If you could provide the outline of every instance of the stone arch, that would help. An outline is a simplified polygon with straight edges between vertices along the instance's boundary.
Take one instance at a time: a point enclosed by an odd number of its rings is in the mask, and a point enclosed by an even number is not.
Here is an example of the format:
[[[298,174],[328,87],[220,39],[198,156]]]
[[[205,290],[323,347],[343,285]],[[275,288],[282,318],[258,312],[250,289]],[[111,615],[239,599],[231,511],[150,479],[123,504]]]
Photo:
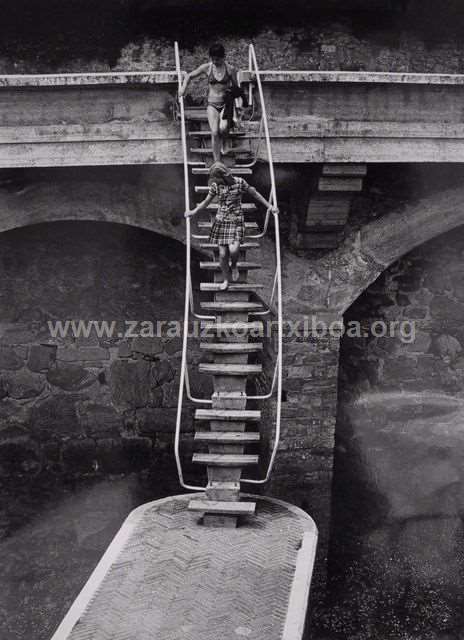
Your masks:
[[[399,211],[395,211],[367,225],[353,236],[347,239],[336,253],[336,268],[334,269],[330,292],[331,305],[343,313],[362,292],[389,266],[409,251],[435,237],[464,224],[464,187],[444,190],[421,199]]]
[[[178,167],[158,167],[125,167],[123,172],[120,167],[104,167],[100,174],[95,174],[100,168],[79,168],[79,180],[75,170],[66,167],[63,171],[42,169],[38,174],[29,172],[24,183],[17,188],[1,188],[0,193],[0,232],[41,223],[63,221],[86,221],[118,223],[144,229],[185,243],[185,231],[183,221],[183,193],[177,189]]]

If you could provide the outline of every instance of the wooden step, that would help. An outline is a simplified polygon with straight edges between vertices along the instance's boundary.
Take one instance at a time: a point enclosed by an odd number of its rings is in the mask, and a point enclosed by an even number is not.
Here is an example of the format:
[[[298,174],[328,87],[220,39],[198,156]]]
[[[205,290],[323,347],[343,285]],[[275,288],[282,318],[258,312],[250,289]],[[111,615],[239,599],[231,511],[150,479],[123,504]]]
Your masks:
[[[256,432],[231,432],[223,431],[199,431],[195,433],[194,441],[219,444],[245,444],[258,442],[260,439],[260,434]]]
[[[260,244],[256,242],[245,242],[240,244],[240,250],[251,250],[260,248]],[[211,250],[216,250],[219,248],[217,244],[205,243],[201,243],[199,248]]]
[[[241,354],[252,353],[262,351],[263,347],[262,343],[214,343],[200,342],[200,349],[213,353],[221,353],[225,355],[236,354]]]
[[[233,175],[252,175],[253,172],[251,168],[245,167],[236,166],[234,167],[227,167]],[[192,174],[197,175],[205,175],[209,174],[209,167],[192,167]]]
[[[194,419],[205,421],[216,420],[227,421],[256,422],[261,420],[261,411],[257,410],[244,410],[222,409],[196,409]]]
[[[258,263],[239,261],[237,264],[237,268],[240,270],[255,270],[261,268],[261,265]],[[221,266],[219,262],[205,261],[200,261],[200,268],[203,269],[208,270],[221,271]]]
[[[257,209],[256,205],[252,203],[242,203],[241,205],[242,211],[247,212],[256,211]],[[218,203],[212,203],[208,205],[207,210],[217,210],[219,206]]]
[[[202,329],[215,331],[219,333],[226,332],[235,332],[239,334],[250,332],[256,333],[258,335],[262,335],[263,331],[263,323],[259,321],[255,321],[245,322],[246,321],[230,322],[202,321],[201,325]]]
[[[246,282],[248,283],[236,283],[230,282],[227,289],[224,293],[228,292],[249,291],[255,291],[263,288],[265,286],[262,284]],[[222,291],[220,287],[221,283],[205,282],[200,284],[200,291],[217,292]]]
[[[249,312],[263,309],[263,305],[261,303],[245,302],[201,302],[199,306],[203,309],[211,311],[224,312],[229,312],[238,311]]]
[[[240,364],[218,363],[199,363],[199,372],[213,375],[230,376],[241,376],[256,375],[262,372],[262,364]]]
[[[246,232],[247,231],[258,231],[259,229],[257,223],[253,222],[245,222],[244,224]],[[213,224],[212,222],[208,221],[197,221],[197,226],[202,229],[211,229]]]
[[[192,459],[193,463],[219,467],[237,467],[248,466],[258,464],[259,460],[259,455],[243,454],[220,454],[198,453],[194,453]]]
[[[255,513],[256,503],[252,502],[231,502],[194,499],[189,502],[188,509],[197,512],[202,512],[210,514],[231,515],[252,515]]]
[[[195,234],[193,233],[191,234],[192,238],[193,238],[197,240],[209,240],[209,235],[199,234]]]
[[[222,155],[251,155],[251,150],[247,147],[231,147]],[[203,155],[213,155],[213,148],[193,147],[190,149],[190,153],[194,154]]]
[[[211,137],[211,131],[209,130],[199,130],[195,131],[190,131],[188,132],[188,136],[195,137],[199,136],[200,137],[204,137],[208,136]],[[235,131],[233,130],[228,132],[227,137],[235,137],[233,138],[246,136],[246,132],[244,131]]]

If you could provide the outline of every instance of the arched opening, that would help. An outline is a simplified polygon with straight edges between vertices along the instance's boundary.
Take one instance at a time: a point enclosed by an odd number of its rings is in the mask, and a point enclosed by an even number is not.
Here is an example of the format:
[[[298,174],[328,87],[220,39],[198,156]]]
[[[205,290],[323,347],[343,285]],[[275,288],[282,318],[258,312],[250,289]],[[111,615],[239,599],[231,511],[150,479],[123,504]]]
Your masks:
[[[0,549],[8,561],[2,564],[0,605],[5,614],[5,638],[26,635],[42,640],[49,638],[128,513],[142,502],[180,492],[171,449],[177,402],[181,339],[168,329],[183,319],[185,271],[185,246],[179,242],[142,229],[104,222],[60,221],[14,229],[0,235],[0,502],[2,506]],[[192,411],[185,411],[183,452],[190,461],[193,434]],[[191,375],[194,394],[206,397],[211,393],[207,377]],[[57,321],[74,320],[83,323],[53,336]],[[194,254],[192,275],[194,287],[199,284],[198,255]],[[108,324],[99,336],[96,323],[86,335],[90,321]],[[158,332],[156,322],[169,322]],[[155,334],[144,331],[152,323]],[[192,371],[198,354],[193,353]]]
[[[464,313],[464,262],[464,230],[461,226],[418,247],[390,266],[346,311],[345,320],[348,332],[342,339],[333,492],[333,514],[329,564],[329,607],[325,619],[326,630],[337,633],[343,630],[343,637],[451,638],[462,631],[464,571],[464,531],[462,515],[464,435],[462,427],[464,412],[464,332],[462,324]]]

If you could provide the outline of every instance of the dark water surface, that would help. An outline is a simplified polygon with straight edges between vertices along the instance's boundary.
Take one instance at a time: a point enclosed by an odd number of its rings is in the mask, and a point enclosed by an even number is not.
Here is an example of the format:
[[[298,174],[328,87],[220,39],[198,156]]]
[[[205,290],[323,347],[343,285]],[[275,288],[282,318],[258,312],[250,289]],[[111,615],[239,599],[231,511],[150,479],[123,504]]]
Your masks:
[[[14,486],[3,486],[0,490],[1,501],[0,520],[0,586],[0,640],[48,640],[62,619],[128,514],[140,504],[181,491],[176,487],[161,483],[148,476],[133,474],[125,477],[84,479],[76,482],[43,477],[33,483],[17,481]]]

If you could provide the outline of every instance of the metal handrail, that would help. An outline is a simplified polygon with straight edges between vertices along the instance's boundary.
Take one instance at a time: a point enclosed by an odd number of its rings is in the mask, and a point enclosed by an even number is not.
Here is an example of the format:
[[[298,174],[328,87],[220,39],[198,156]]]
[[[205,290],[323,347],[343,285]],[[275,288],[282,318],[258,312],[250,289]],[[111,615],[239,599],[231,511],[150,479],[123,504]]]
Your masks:
[[[184,480],[182,466],[179,453],[180,433],[182,414],[183,392],[184,386],[188,380],[187,361],[188,330],[191,282],[191,269],[190,265],[191,257],[191,239],[190,218],[186,217],[186,274],[185,285],[184,318],[181,365],[176,424],[174,446],[175,459],[180,483],[182,487],[191,490],[199,490],[203,491],[206,487],[186,484]],[[181,134],[183,155],[184,173],[184,187],[185,209],[187,212],[190,208],[189,183],[189,173],[187,149],[187,140],[185,122],[184,99],[179,95],[179,99],[181,120]],[[178,44],[176,41],[174,45],[176,67],[179,93],[182,85],[182,74],[180,66],[180,60]]]
[[[207,487],[185,484],[179,450],[184,385],[188,396],[191,401],[199,403],[212,404],[212,399],[200,399],[192,397],[190,387],[187,358],[189,311],[198,318],[210,319],[210,316],[201,316],[195,313],[193,303],[193,297],[191,277],[191,235],[190,218],[186,217],[186,276],[184,310],[184,320],[181,367],[174,446],[176,464],[180,483],[183,488],[202,492]],[[241,479],[242,482],[257,484],[262,484],[268,481],[276,456],[280,438],[281,405],[282,385],[282,329],[283,324],[282,311],[282,296],[280,242],[278,214],[274,214],[276,253],[276,268],[271,298],[271,304],[277,288],[278,340],[278,351],[271,389],[269,393],[259,396],[247,396],[247,399],[262,400],[270,398],[273,394],[277,382],[277,399],[275,440],[273,450],[264,479]],[[255,70],[262,111],[262,118],[261,123],[264,127],[271,182],[270,200],[273,207],[277,205],[275,178],[264,97],[254,47],[250,43],[249,52],[250,71]],[[184,186],[185,206],[186,210],[190,210],[189,179],[189,167],[185,121],[184,98],[179,96],[182,147],[184,170]],[[182,85],[182,76],[178,44],[176,41],[174,45],[179,92]],[[266,234],[270,217],[270,210],[267,210],[263,232],[253,237],[260,238]]]
[[[268,465],[265,477],[261,479],[250,479],[242,478],[240,482],[245,482],[253,484],[264,484],[269,479],[276,457],[280,439],[280,434],[282,391],[282,357],[283,335],[282,291],[281,272],[280,240],[279,223],[278,214],[274,214],[276,253],[277,306],[278,335],[277,376],[277,398],[276,415],[275,438],[274,445]],[[271,205],[277,206],[277,199],[274,168],[265,101],[255,52],[253,44],[249,44],[249,51],[250,69],[255,71],[263,119],[267,153],[271,182]]]

